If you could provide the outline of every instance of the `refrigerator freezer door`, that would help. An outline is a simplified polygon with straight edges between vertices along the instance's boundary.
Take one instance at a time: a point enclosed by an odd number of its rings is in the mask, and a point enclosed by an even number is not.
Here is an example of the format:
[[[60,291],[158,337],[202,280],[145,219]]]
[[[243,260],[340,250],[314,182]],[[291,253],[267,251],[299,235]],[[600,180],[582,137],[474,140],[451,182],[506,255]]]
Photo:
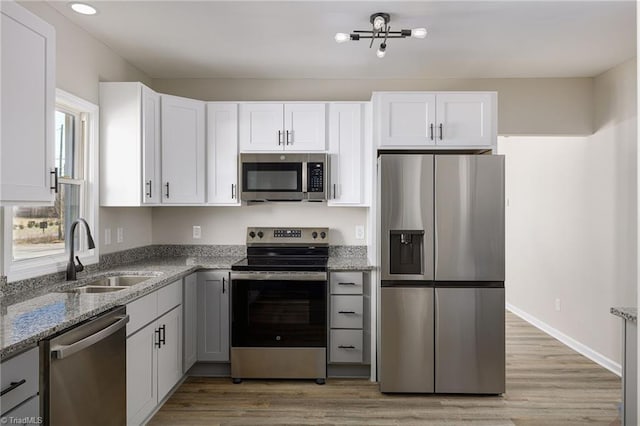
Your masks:
[[[386,154],[379,157],[379,190],[381,230],[380,242],[381,246],[381,280],[434,280],[433,259],[433,155],[410,155]],[[392,256],[397,263],[393,269],[391,266]],[[393,257],[391,250],[395,250]]]
[[[435,288],[435,378],[435,393],[472,393],[497,394],[505,392],[505,332],[504,323],[505,309],[504,288]]]
[[[396,287],[381,287],[381,324],[380,387],[381,392],[391,392],[434,393],[434,289],[430,287]]]
[[[504,156],[490,155],[442,155],[435,158],[435,279],[439,281],[504,281]]]

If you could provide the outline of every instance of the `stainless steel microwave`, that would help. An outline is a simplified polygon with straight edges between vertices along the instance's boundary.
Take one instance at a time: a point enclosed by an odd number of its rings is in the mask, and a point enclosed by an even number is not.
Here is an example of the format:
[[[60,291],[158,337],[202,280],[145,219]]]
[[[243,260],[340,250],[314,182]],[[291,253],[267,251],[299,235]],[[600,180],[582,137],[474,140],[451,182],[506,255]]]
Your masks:
[[[270,153],[241,153],[240,158],[241,200],[246,201],[323,201],[327,200],[328,176],[328,155],[321,153],[308,154]]]

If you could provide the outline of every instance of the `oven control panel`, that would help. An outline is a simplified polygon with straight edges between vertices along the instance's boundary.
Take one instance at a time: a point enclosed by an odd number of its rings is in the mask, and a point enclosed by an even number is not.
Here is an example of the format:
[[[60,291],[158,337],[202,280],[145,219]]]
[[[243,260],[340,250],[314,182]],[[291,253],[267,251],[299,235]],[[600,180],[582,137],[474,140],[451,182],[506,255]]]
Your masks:
[[[249,227],[247,230],[247,236],[246,240],[248,245],[255,244],[267,244],[286,245],[297,244],[328,245],[329,241],[329,228],[315,228],[308,227],[286,228]]]

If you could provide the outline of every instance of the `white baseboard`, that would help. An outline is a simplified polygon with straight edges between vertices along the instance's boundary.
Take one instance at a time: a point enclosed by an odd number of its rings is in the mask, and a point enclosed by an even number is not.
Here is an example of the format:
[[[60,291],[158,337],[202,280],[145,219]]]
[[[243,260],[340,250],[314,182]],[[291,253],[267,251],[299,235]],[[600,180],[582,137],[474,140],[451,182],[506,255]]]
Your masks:
[[[584,356],[600,365],[618,376],[621,376],[621,365],[608,358],[549,325],[535,317],[508,303],[505,306],[511,312],[547,334],[553,337],[572,349]]]

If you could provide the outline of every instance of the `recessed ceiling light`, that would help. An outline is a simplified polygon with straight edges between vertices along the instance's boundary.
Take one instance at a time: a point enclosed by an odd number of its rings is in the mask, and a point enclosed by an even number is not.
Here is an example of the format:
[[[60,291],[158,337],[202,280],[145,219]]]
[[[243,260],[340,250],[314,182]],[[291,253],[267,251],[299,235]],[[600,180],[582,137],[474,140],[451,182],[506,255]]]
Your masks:
[[[76,12],[80,14],[87,15],[93,15],[97,13],[97,10],[92,6],[84,3],[74,2],[75,3],[70,3],[70,7]]]

